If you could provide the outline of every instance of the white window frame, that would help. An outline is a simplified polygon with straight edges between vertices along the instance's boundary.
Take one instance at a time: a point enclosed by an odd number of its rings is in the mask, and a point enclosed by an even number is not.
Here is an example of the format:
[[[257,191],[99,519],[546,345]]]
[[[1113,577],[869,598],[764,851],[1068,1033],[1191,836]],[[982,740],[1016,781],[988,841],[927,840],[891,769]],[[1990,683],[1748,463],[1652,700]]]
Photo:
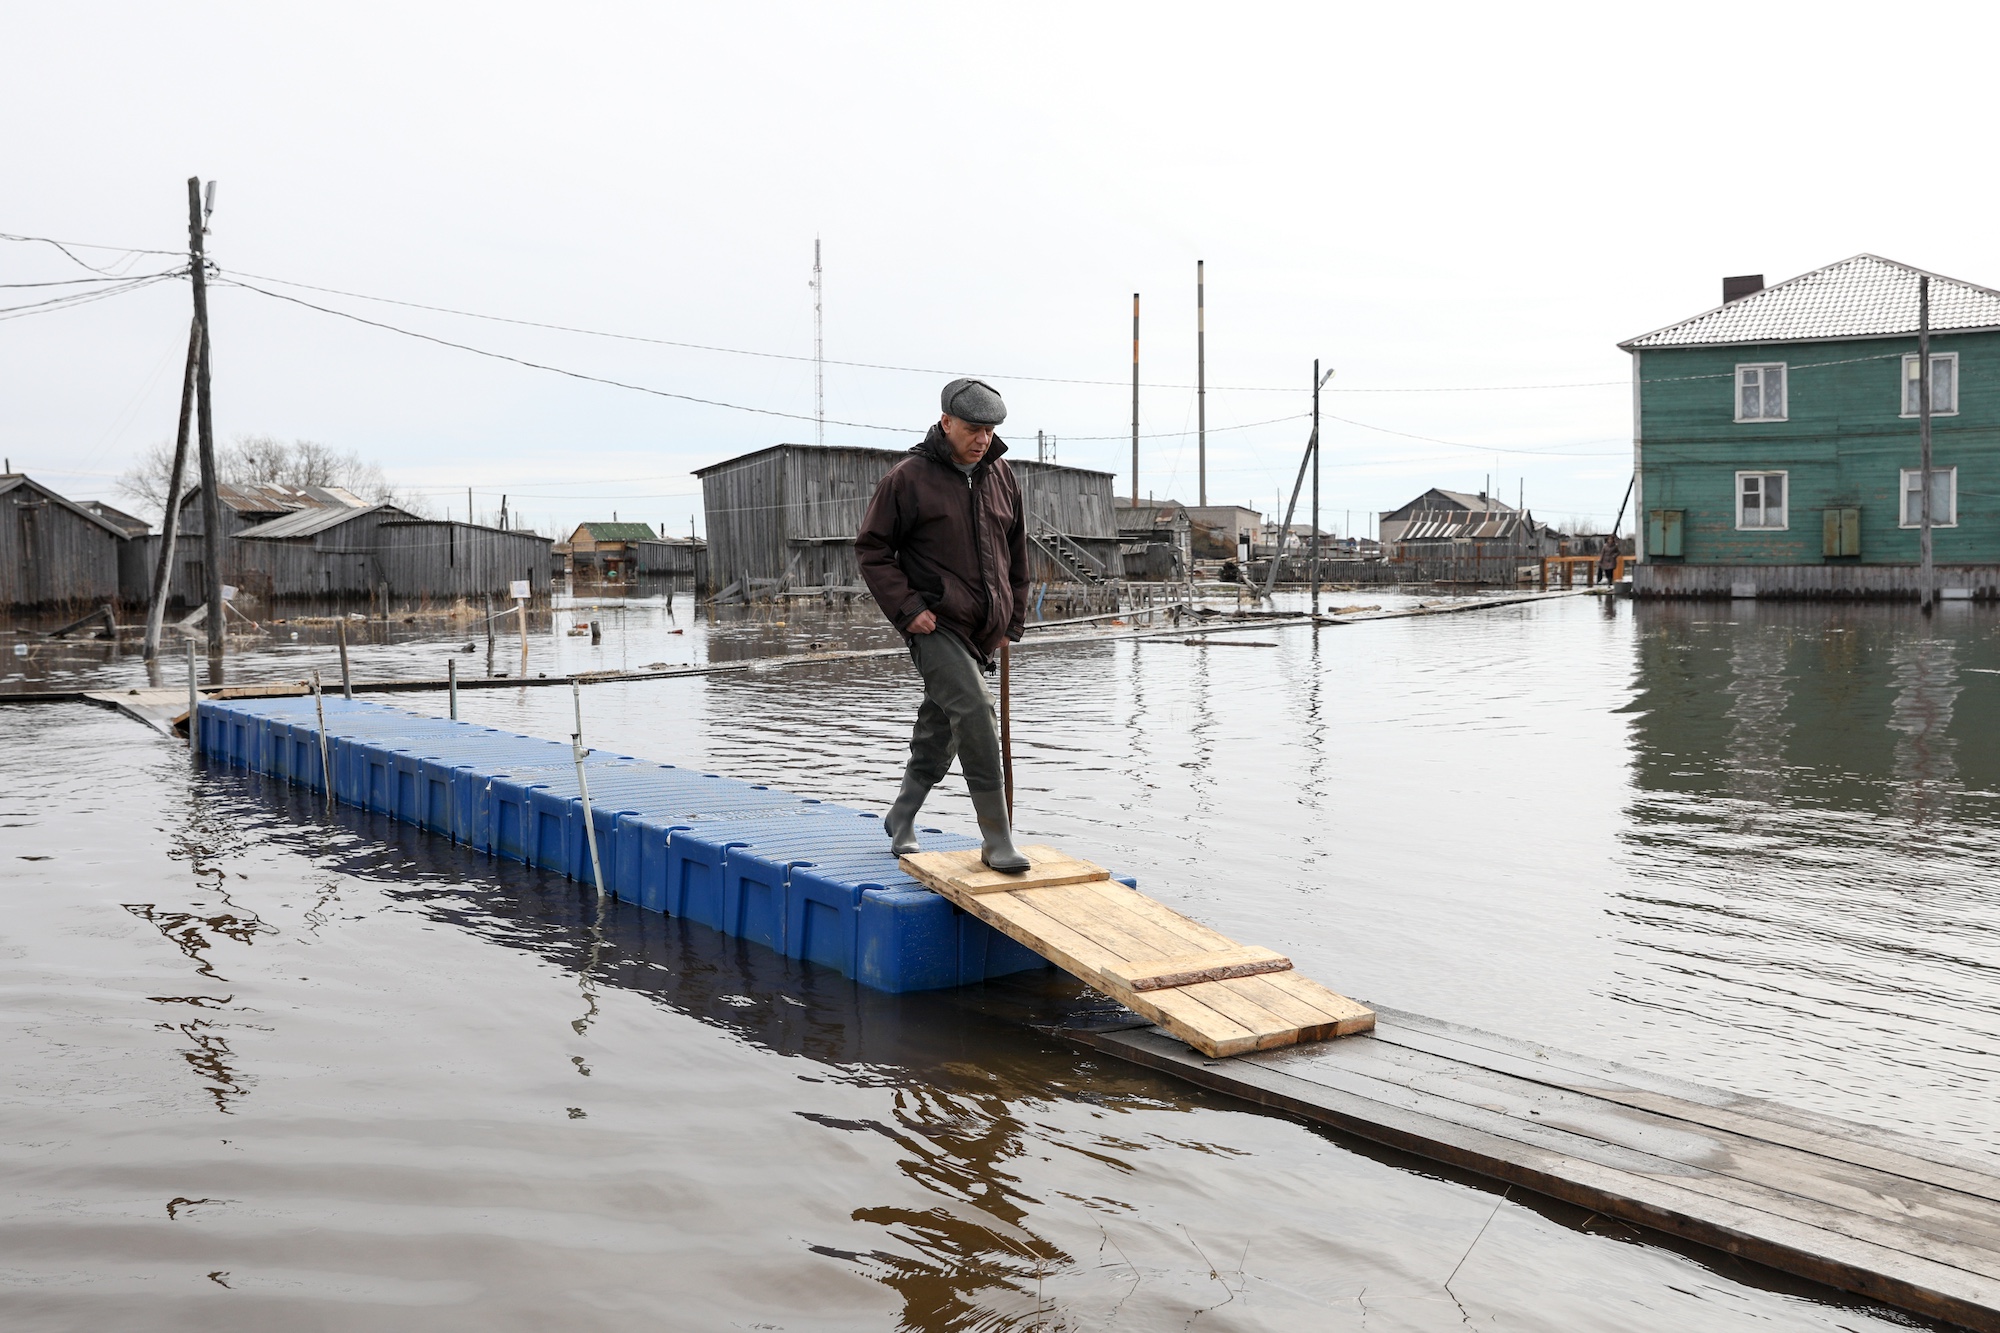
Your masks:
[[[1735,475],[1734,505],[1737,531],[1776,532],[1789,531],[1789,508],[1791,493],[1788,470],[1739,470]],[[1773,477],[1781,477],[1783,497],[1778,507],[1779,523],[1747,523],[1744,501],[1744,480],[1748,477]],[[1760,507],[1768,514],[1769,510],[1761,505],[1763,487],[1759,485]]]
[[[1922,528],[1921,519],[1909,519],[1908,502],[1917,489],[1912,484],[1921,474],[1921,468],[1906,468],[1900,470],[1898,500],[1899,526],[1904,529],[1915,530]],[[1941,517],[1934,513],[1931,527],[1936,528],[1956,527],[1958,523],[1957,511],[1958,489],[1955,466],[1938,466],[1934,464],[1931,470],[1933,475],[1947,477],[1949,486],[1948,517]]]
[[[1789,401],[1789,376],[1787,363],[1775,362],[1771,363],[1745,363],[1736,365],[1734,380],[1734,419],[1737,423],[1780,422],[1788,419]],[[1777,370],[1780,377],[1779,412],[1773,415],[1766,410],[1762,415],[1750,417],[1743,415],[1744,393],[1748,372],[1759,372],[1760,406],[1766,405],[1766,395],[1763,391],[1767,386],[1768,376],[1762,373]]]
[[[1938,363],[1949,362],[1952,400],[1949,408],[1941,408],[1933,401],[1932,416],[1954,416],[1958,414],[1960,397],[1959,357],[1957,353],[1934,353],[1930,355],[1935,395],[1936,368]],[[1900,391],[1904,410],[1899,414],[1905,419],[1917,419],[1921,414],[1918,407],[1912,400],[1911,388],[1916,382],[1914,373],[1918,357],[1917,353],[1908,353],[1902,357]]]

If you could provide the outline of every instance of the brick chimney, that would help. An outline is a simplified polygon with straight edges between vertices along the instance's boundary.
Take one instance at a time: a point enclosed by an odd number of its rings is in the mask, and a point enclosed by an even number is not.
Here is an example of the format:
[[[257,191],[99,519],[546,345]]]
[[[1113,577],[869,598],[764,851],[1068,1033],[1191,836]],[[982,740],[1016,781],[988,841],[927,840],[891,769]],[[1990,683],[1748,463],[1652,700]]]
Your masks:
[[[1727,304],[1761,291],[1765,286],[1763,274],[1755,275],[1727,276],[1723,278],[1723,303]]]

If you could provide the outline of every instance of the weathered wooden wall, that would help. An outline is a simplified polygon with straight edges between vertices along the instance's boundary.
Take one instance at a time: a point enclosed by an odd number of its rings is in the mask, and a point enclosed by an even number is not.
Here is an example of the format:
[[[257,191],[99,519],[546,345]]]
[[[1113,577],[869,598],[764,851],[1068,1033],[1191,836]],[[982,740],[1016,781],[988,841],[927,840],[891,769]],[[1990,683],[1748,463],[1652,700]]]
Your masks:
[[[537,535],[446,520],[387,520],[377,525],[373,553],[377,580],[387,583],[392,597],[446,599],[490,595],[505,597],[513,580],[527,580],[536,597],[547,593],[551,575],[551,540]]]
[[[160,534],[154,533],[124,539],[119,542],[118,557],[119,600],[130,606],[138,607],[146,605],[151,596],[151,585],[161,539]]]
[[[902,450],[782,445],[701,471],[712,583],[721,587],[741,579],[782,580],[790,587],[858,587],[861,581],[852,543],[878,481],[909,454]],[[1021,484],[1025,508],[1083,544],[1117,572],[1111,475],[1008,457],[1007,461]],[[1061,579],[1064,571],[1038,553],[1031,553],[1032,578]]]
[[[0,607],[26,609],[78,606],[117,599],[119,591],[118,537],[105,525],[80,513],[31,482],[21,481],[0,495]]]
[[[743,577],[774,579],[783,575],[786,546],[782,504],[784,463],[782,450],[773,449],[745,456],[701,471],[711,583],[720,587]],[[714,592],[716,587],[703,587],[702,592]]]
[[[229,537],[224,543],[224,580],[247,599],[367,600],[385,583],[392,598],[411,600],[507,595],[511,581],[527,578],[537,596],[547,591],[551,574],[550,539],[451,520],[415,520],[393,509],[359,513],[318,533],[292,538]],[[181,604],[190,606],[202,595],[202,547],[199,532],[176,543],[174,581]]]
[[[659,576],[681,578],[692,577],[696,571],[697,555],[702,547],[686,541],[661,541],[638,542],[638,573],[643,577]]]

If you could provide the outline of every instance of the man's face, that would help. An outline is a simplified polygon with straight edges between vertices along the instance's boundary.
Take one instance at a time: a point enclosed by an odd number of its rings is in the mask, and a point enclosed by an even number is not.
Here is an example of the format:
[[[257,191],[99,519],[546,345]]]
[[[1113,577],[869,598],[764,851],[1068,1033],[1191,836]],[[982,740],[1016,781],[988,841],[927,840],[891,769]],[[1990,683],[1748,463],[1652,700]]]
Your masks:
[[[947,414],[941,418],[941,426],[951,448],[953,460],[961,466],[975,465],[985,456],[994,438],[994,427],[964,421]]]

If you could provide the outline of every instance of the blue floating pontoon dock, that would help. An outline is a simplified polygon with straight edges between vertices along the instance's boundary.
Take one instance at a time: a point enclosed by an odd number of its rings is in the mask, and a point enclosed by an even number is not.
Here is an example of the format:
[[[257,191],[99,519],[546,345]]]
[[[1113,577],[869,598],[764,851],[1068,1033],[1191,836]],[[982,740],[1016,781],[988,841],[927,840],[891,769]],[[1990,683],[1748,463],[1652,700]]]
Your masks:
[[[1043,957],[962,911],[900,870],[877,815],[722,776],[600,751],[584,761],[606,890],[642,908],[688,919],[842,973],[888,993],[939,989],[1049,966]],[[590,884],[592,873],[575,765],[569,745],[370,703],[327,697],[323,702],[332,794],[341,803],[395,818],[490,855],[526,863]],[[327,789],[316,705],[309,696],[202,701],[197,710],[196,747],[211,761],[242,767],[321,793]],[[978,846],[971,838],[925,828],[926,849],[959,850]]]

